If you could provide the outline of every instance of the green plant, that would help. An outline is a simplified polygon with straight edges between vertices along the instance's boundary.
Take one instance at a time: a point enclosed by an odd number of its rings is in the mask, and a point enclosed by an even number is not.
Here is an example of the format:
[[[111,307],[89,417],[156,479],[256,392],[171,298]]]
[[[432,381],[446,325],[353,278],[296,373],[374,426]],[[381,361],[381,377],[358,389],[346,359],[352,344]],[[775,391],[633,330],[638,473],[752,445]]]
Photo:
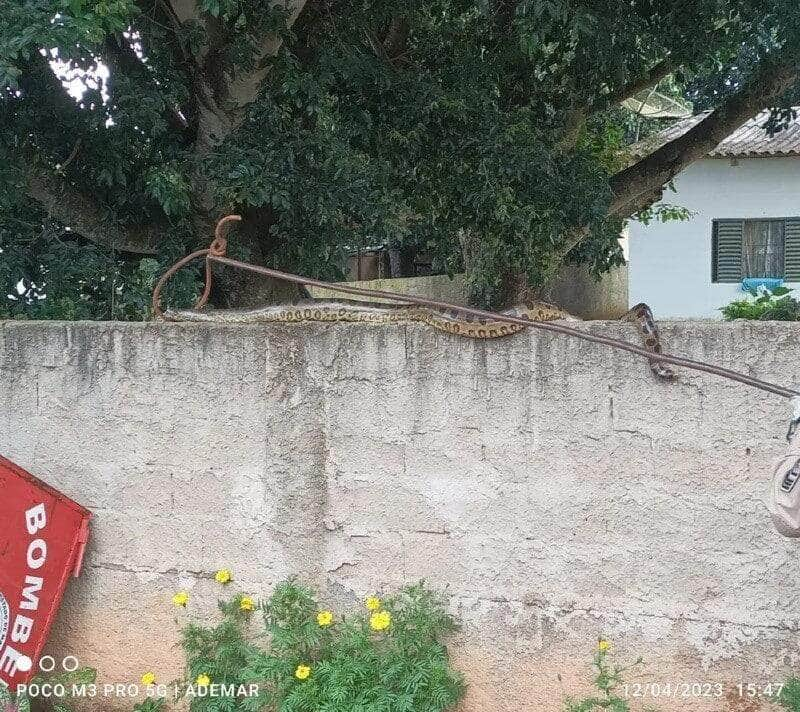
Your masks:
[[[650,206],[639,212],[636,216],[637,220],[644,225],[648,225],[655,220],[663,223],[673,221],[689,221],[696,213],[681,206],[665,203],[661,203],[656,205]]]
[[[755,289],[748,290],[749,297],[734,301],[720,309],[725,319],[729,321],[736,319],[794,321],[800,320],[800,302],[788,294],[793,290],[782,286],[771,290],[762,287]]]
[[[0,319],[125,320],[145,320],[150,318],[152,291],[158,277],[184,249],[180,246],[159,261],[148,257],[135,259],[110,249],[86,243],[72,234],[63,234],[57,229],[34,229],[19,222],[5,219],[0,210]],[[197,264],[187,272],[176,275],[176,280],[168,286],[165,303],[188,305],[195,301],[197,290]]]
[[[237,689],[249,681],[245,671],[249,661],[257,649],[247,640],[246,625],[249,612],[242,609],[240,595],[231,600],[218,602],[223,618],[218,625],[212,627],[190,624],[183,629],[183,646],[187,660],[187,694],[192,694],[191,685],[202,688],[205,677],[211,683],[225,686],[234,685]],[[249,709],[243,705],[227,696],[219,697],[196,698],[191,700],[190,709],[194,712],[210,712]]]
[[[778,701],[783,707],[791,712],[800,712],[800,678],[792,677],[783,685]]]
[[[605,640],[600,640],[592,664],[596,674],[593,680],[593,685],[597,693],[578,700],[570,698],[565,699],[564,712],[599,712],[604,709],[613,712],[630,712],[630,704],[627,696],[618,694],[619,689],[624,683],[623,674],[628,670],[643,663],[642,657],[638,659],[630,666],[621,666],[613,664],[611,660],[611,644]],[[651,707],[649,712],[655,712]]]
[[[0,302],[22,278],[39,285],[39,265],[46,264],[54,309],[21,307],[13,298],[1,310],[28,318],[117,316],[116,299],[108,288],[89,289],[76,296],[77,283],[95,284],[101,271],[110,285],[115,272],[151,253],[162,264],[209,243],[216,218],[236,210],[246,219],[229,244],[245,246],[257,262],[321,278],[340,276],[348,249],[363,244],[418,246],[445,272],[467,269],[471,297],[482,303],[496,303],[525,275],[531,287],[540,287],[565,261],[586,263],[595,273],[623,263],[618,237],[622,221],[644,210],[660,219],[681,215],[674,209],[648,209],[667,181],[700,155],[695,142],[676,135],[664,150],[624,168],[620,148],[663,123],[622,108],[621,102],[646,93],[678,97],[689,79],[703,108],[721,108],[692,134],[700,142],[733,131],[751,116],[753,103],[773,107],[771,127],[787,123],[792,100],[782,95],[796,73],[800,35],[795,0],[694,2],[675,4],[638,0],[576,3],[568,0],[339,0],[328,2],[273,0],[2,0],[0,7],[0,234]],[[211,296],[221,306],[251,283],[247,277],[231,271]],[[457,236],[465,230],[485,244],[480,259],[466,266]],[[67,92],[40,49],[47,48],[75,92],[82,79],[85,89],[77,102]],[[72,251],[38,236],[50,223],[59,241],[78,244]],[[118,250],[114,260],[95,259],[93,245]],[[26,263],[3,278],[2,262]],[[58,274],[70,272],[76,278],[58,286]]]
[[[167,702],[162,698],[150,698],[141,703],[134,705],[133,712],[161,712],[164,708]]]
[[[219,605],[224,619],[215,627],[188,625],[184,632],[184,648],[187,658],[188,680],[206,684],[219,684],[230,689],[251,690],[257,685],[257,695],[193,697],[190,702],[191,712],[253,712],[267,708],[279,712],[351,712],[439,712],[456,704],[465,692],[462,677],[450,667],[447,650],[441,639],[455,629],[454,619],[446,613],[442,600],[423,584],[408,587],[386,600],[368,599],[368,610],[344,617],[322,610],[311,591],[292,580],[280,584],[261,608],[268,641],[263,647],[249,641],[246,627],[249,611],[241,595]]]
[[[7,688],[0,685],[0,709],[4,712],[30,712],[31,709],[30,700],[26,695],[15,695]]]

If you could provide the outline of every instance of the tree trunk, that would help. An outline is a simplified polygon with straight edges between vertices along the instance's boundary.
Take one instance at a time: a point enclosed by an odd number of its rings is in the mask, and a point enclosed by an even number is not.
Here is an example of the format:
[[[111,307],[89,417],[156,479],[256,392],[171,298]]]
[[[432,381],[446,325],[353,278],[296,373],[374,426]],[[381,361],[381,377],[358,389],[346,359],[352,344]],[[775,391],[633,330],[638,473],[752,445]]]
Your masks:
[[[486,244],[478,234],[468,229],[462,229],[458,236],[461,247],[465,270],[467,304],[472,306],[497,310],[504,309],[519,305],[527,305],[536,299],[536,290],[530,286],[528,275],[506,261],[504,265],[502,257],[492,253],[486,248]],[[499,278],[487,279],[487,275],[500,275]]]
[[[216,265],[215,270],[215,288],[212,298],[213,303],[219,308],[251,308],[273,304],[293,304],[309,295],[302,286],[277,280],[231,267]],[[272,212],[267,209],[241,211],[243,220],[235,231],[230,234],[228,242],[230,257],[245,251],[244,261],[260,265],[270,264],[274,255],[278,253],[280,246],[268,233],[273,220]]]

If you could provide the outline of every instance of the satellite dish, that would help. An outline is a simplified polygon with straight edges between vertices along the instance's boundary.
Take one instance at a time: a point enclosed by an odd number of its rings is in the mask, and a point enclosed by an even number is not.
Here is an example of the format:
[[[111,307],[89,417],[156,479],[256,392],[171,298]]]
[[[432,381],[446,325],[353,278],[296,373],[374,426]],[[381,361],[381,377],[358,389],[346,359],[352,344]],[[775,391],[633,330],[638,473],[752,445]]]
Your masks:
[[[647,118],[673,118],[680,119],[692,116],[692,105],[687,101],[677,98],[668,96],[659,92],[650,90],[645,90],[621,102],[622,106],[635,113]]]

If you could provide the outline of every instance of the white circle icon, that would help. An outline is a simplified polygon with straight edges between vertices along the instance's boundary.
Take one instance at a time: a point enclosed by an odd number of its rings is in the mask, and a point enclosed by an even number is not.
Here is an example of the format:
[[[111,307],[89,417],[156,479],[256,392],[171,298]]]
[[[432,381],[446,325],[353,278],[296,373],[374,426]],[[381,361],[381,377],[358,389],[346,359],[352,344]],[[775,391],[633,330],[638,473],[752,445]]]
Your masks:
[[[27,672],[31,670],[32,666],[32,661],[30,657],[22,655],[16,659],[16,668],[21,672]]]

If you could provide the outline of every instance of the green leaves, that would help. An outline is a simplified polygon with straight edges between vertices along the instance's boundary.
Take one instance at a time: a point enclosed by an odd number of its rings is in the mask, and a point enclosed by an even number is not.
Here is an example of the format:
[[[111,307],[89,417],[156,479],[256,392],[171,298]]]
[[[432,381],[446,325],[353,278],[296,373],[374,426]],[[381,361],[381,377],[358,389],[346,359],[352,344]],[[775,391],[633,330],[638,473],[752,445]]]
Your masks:
[[[407,588],[383,601],[383,610],[391,615],[391,626],[384,631],[374,632],[370,627],[368,610],[345,616],[335,611],[333,625],[322,628],[316,621],[320,607],[310,590],[291,580],[278,585],[263,607],[268,643],[264,648],[247,643],[244,620],[235,606],[223,607],[225,618],[216,628],[187,627],[184,638],[190,677],[202,671],[218,683],[258,683],[260,695],[233,700],[197,699],[191,702],[191,712],[253,712],[267,708],[282,712],[353,712],[440,712],[455,705],[463,697],[464,685],[460,676],[451,668],[442,638],[454,630],[454,621],[445,611],[441,599],[422,584]],[[299,666],[311,668],[307,677],[297,675]]]
[[[571,698],[567,698],[564,703],[564,712],[599,712],[604,709],[613,712],[631,712],[630,700],[625,690],[619,690],[624,683],[624,674],[632,668],[642,665],[643,661],[641,657],[631,665],[625,666],[618,665],[613,662],[611,653],[606,649],[599,649],[595,654],[593,660],[593,666],[595,673],[593,685],[599,694],[592,694],[578,700]]]
[[[110,33],[123,31],[140,12],[134,0],[27,0],[23,2],[0,0],[0,86],[9,85],[15,87],[27,60],[42,48],[58,48],[61,57],[73,56],[77,47],[94,48]]]
[[[37,710],[45,710],[49,712],[72,712],[71,703],[73,699],[73,685],[79,686],[94,683],[98,672],[94,668],[82,667],[73,671],[54,674],[39,674],[30,681],[29,685],[39,689],[44,688],[54,693],[38,698],[31,698],[26,694],[14,694],[6,685],[0,685],[0,708],[5,712],[31,712],[33,704]]]
[[[757,290],[749,290],[750,298],[735,300],[720,309],[726,321],[737,319],[789,321],[800,321],[800,301],[788,295],[794,290],[781,286],[772,290],[761,288]]]
[[[795,677],[791,677],[782,688],[780,696],[778,701],[784,708],[790,712],[800,712],[800,678]]]
[[[582,5],[560,0],[489,1],[485,0],[343,0],[331,6],[308,2],[295,22],[290,1],[279,0],[198,0],[196,17],[180,21],[159,2],[147,0],[0,0],[0,86],[0,140],[10,148],[0,164],[25,163],[28,155],[61,172],[70,183],[123,226],[155,222],[164,233],[157,258],[161,266],[207,239],[195,229],[210,217],[241,209],[249,218],[245,250],[264,263],[321,278],[342,278],[348,254],[364,246],[385,245],[425,254],[436,274],[466,270],[473,299],[484,306],[501,306],[512,274],[540,285],[558,268],[577,229],[588,236],[567,256],[598,273],[623,261],[617,240],[619,221],[606,219],[610,175],[620,168],[620,146],[643,127],[656,128],[608,105],[608,98],[668,57],[687,78],[730,66],[710,87],[697,87],[698,99],[711,106],[741,83],[771,47],[800,45],[800,21],[789,0],[766,5],[748,0],[714,3],[692,0],[677,13],[665,3],[603,1]],[[11,295],[18,281],[48,285],[46,300],[9,300],[0,309],[15,316],[76,315],[135,315],[145,281],[138,257],[112,255],[64,232],[48,237],[40,214],[25,217],[24,180],[6,181],[1,175],[0,221],[6,221],[4,286]],[[75,76],[91,79],[100,66],[109,68],[109,80],[86,90],[79,103],[65,95],[41,51],[48,50]],[[684,219],[686,211],[664,204],[640,215],[646,219]],[[466,259],[459,236],[475,239],[474,259]],[[226,140],[210,149],[197,140],[218,132]],[[789,114],[776,108],[769,127],[779,129]],[[85,248],[73,266],[59,263],[76,253],[70,242]],[[181,299],[191,291],[191,273],[181,289]],[[264,79],[261,87],[248,86],[253,75]],[[106,288],[124,282],[122,296]]]
[[[167,216],[175,218],[185,216],[189,213],[191,202],[189,182],[177,166],[173,165],[153,167],[148,171],[145,181],[145,186],[149,195],[157,201]]]
[[[663,202],[639,212],[635,217],[635,219],[645,225],[647,225],[654,220],[661,222],[678,221],[686,221],[692,218],[695,213],[681,206]]]
[[[134,705],[133,712],[161,712],[166,706],[165,700],[158,698],[150,698],[141,703]]]
[[[220,13],[221,9],[221,5],[219,0],[202,0],[201,5],[202,8],[213,16],[218,17]]]
[[[0,304],[0,318],[29,319],[98,319],[141,320],[150,318],[152,290],[157,278],[174,258],[168,251],[162,261],[151,258],[128,259],[107,249],[87,243],[78,237],[49,222],[43,222],[43,216],[26,206],[5,207],[0,206],[0,290],[5,298]],[[165,300],[172,304],[190,305],[197,296],[196,265],[187,272],[181,272],[169,287]]]

